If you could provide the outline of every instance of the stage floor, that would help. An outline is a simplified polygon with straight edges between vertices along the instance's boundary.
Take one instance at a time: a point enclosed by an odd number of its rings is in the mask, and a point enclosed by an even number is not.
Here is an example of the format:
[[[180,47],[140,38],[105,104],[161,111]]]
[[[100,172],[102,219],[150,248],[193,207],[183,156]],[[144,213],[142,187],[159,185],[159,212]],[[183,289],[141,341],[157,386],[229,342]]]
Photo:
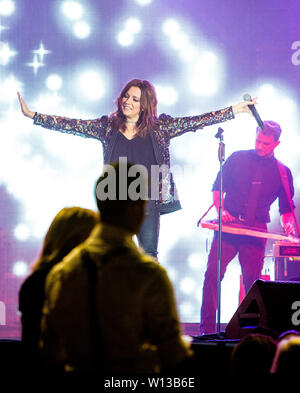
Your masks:
[[[9,326],[1,325],[0,328],[0,340],[3,339],[10,339],[19,340],[21,337],[21,327],[19,324],[15,326]],[[188,335],[193,337],[201,335],[200,334],[200,323],[181,323],[182,331],[184,335]],[[226,325],[227,324],[221,324],[221,331],[225,331]]]

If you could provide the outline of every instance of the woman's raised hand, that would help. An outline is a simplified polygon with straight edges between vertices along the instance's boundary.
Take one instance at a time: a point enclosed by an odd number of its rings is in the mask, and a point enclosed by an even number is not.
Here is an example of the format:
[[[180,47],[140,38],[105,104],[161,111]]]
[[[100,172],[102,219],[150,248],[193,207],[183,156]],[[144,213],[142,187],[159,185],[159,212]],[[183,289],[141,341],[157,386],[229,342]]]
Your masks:
[[[30,111],[27,106],[23,99],[22,98],[19,92],[16,94],[18,95],[18,99],[20,103],[21,110],[24,115],[25,116],[30,118],[33,119],[35,112]]]
[[[248,105],[253,105],[257,104],[257,98],[254,98],[250,101],[243,101],[237,104],[232,106],[232,108],[234,115],[238,114],[239,113],[247,113],[252,114],[252,113],[249,108]]]

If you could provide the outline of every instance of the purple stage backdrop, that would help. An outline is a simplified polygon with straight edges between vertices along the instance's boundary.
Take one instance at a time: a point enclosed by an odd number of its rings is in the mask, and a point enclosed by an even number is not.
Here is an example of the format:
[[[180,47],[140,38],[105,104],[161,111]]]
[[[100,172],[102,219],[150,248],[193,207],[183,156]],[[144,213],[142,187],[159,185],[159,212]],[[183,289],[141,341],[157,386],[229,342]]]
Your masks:
[[[77,118],[95,118],[113,111],[115,99],[123,85],[134,77],[150,80],[156,88],[159,101],[159,111],[175,116],[198,114],[228,106],[241,100],[244,92],[258,98],[258,110],[262,118],[275,120],[281,124],[283,132],[280,146],[276,150],[278,158],[290,167],[294,176],[296,194],[295,203],[299,206],[300,184],[299,163],[300,57],[300,2],[296,0],[151,0],[0,0],[0,122],[1,126],[0,161],[0,338],[20,337],[20,319],[18,311],[18,291],[40,251],[44,235],[55,214],[64,206],[79,206],[96,209],[93,194],[94,183],[102,169],[102,146],[97,141],[37,128],[20,112],[16,94],[19,90],[31,110]],[[219,167],[217,154],[218,141],[214,136],[218,127],[212,126],[201,131],[174,139],[171,145],[172,167],[183,207],[181,211],[162,217],[159,250],[159,260],[167,270],[173,283],[182,322],[198,322],[202,297],[202,285],[211,233],[197,227],[197,221],[212,203],[211,187]],[[254,147],[256,121],[246,113],[223,125],[226,156],[235,151]],[[234,260],[227,271],[222,286],[222,322],[228,322],[237,307],[240,287],[240,267]],[[264,272],[274,279],[274,264],[271,255],[272,244],[268,244]],[[280,230],[277,202],[272,209],[271,230]]]

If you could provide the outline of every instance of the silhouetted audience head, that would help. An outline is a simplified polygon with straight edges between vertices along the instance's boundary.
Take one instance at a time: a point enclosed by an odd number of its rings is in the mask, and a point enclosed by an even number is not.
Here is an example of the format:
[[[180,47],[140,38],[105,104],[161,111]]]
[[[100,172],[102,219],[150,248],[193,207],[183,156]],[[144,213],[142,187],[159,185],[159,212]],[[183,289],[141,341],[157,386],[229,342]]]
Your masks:
[[[285,331],[279,335],[278,340],[278,341],[282,341],[283,339],[287,339],[294,336],[300,336],[300,331],[294,330],[289,330]]]
[[[84,241],[89,235],[93,228],[99,220],[99,214],[89,209],[78,207],[65,207],[56,214],[45,236],[40,256],[33,266],[33,271],[41,268],[53,266],[60,261],[75,247]]]
[[[271,373],[284,374],[288,374],[294,377],[294,376],[298,375],[299,371],[300,349],[300,338],[299,334],[295,335],[287,334],[278,344],[276,353],[274,357],[272,365],[270,371]]]
[[[237,375],[253,375],[269,373],[276,350],[277,343],[272,337],[262,334],[249,334],[240,341],[234,348],[231,355],[230,372]]]
[[[66,207],[59,211],[53,220],[45,236],[40,256],[33,266],[32,272],[26,279],[21,286],[19,293],[19,309],[21,313],[22,335],[22,343],[26,364],[30,366],[34,362],[36,368],[40,365],[39,350],[40,326],[45,294],[45,282],[48,274],[52,267],[60,262],[74,248],[87,239],[95,225],[99,222],[99,214],[91,210],[78,207]]]
[[[251,334],[258,334],[268,336],[275,340],[278,340],[279,333],[276,331],[270,328],[263,326],[259,326],[255,328],[251,331]]]
[[[100,213],[101,219],[103,223],[120,227],[134,234],[138,232],[143,221],[145,212],[145,204],[148,196],[147,187],[147,176],[140,168],[140,166],[129,163],[120,159],[118,163],[113,163],[105,166],[103,173],[96,183],[95,192],[96,202]]]

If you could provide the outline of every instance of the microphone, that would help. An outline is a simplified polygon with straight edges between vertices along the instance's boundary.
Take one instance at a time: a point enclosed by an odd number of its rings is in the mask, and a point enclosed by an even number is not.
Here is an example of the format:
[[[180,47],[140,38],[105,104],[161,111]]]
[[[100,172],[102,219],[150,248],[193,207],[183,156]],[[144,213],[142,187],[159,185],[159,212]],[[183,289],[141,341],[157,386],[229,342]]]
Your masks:
[[[218,154],[219,161],[222,162],[225,160],[225,144],[223,142],[223,135],[222,135],[224,131],[220,126],[218,129],[217,135],[216,133],[215,137],[220,139]]]
[[[263,122],[260,117],[257,111],[255,106],[252,104],[253,105],[248,105],[248,106],[257,122],[259,127],[262,129],[264,129],[264,125]],[[251,94],[246,93],[243,97],[244,101],[251,101],[252,99],[250,95]]]
[[[222,140],[223,138],[222,133],[223,135],[224,130],[220,127],[218,129],[217,135],[216,133],[215,138],[217,138],[218,140],[218,138]]]

